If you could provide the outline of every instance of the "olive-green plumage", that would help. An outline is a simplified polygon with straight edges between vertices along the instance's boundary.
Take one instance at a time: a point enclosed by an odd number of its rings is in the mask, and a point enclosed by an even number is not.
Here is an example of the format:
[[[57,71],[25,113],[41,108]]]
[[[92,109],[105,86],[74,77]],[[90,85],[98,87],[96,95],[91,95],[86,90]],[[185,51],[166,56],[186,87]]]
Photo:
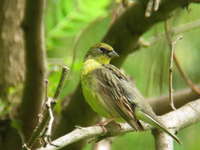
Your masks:
[[[144,99],[140,93],[134,86],[132,81],[126,76],[117,68],[113,65],[109,64],[111,59],[119,55],[114,51],[112,47],[104,43],[99,43],[91,48],[86,56],[83,67],[81,75],[81,81],[83,93],[86,100],[95,112],[96,112],[100,115],[105,117],[114,119],[118,121],[125,121],[131,125],[135,130],[143,130],[143,127],[140,121],[141,120],[148,123],[154,127],[158,128],[165,132],[175,139],[179,143],[180,143],[178,138],[166,128],[155,114],[149,104],[144,101]]]

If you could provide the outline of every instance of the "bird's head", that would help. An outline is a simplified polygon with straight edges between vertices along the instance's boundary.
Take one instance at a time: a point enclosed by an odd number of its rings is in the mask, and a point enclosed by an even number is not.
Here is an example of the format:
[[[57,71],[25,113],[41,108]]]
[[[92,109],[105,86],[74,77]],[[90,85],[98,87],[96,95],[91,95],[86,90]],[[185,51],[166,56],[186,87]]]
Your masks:
[[[119,57],[119,56],[114,50],[111,46],[105,43],[99,43],[97,44],[92,47],[91,47],[86,56],[86,59],[94,59],[100,63],[103,64],[109,64],[111,59],[115,57]]]

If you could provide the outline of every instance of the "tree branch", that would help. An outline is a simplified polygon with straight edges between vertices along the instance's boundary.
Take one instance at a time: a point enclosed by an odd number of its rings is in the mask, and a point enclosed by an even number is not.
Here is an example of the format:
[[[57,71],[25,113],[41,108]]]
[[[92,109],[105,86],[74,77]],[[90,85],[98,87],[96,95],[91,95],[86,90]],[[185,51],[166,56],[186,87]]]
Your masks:
[[[175,92],[173,96],[174,96],[174,103],[177,109],[178,108],[179,108],[185,104],[191,101],[193,101],[199,98],[200,98],[200,95],[199,95],[191,90],[190,88],[186,89],[185,89]],[[155,98],[151,98],[146,101],[150,101],[149,102],[153,109],[156,113],[157,115],[161,115],[166,113],[172,110],[170,106],[168,105],[169,103],[169,95],[165,95],[167,96],[163,96]]]
[[[182,36],[177,37],[173,42],[172,38],[172,34],[170,29],[169,26],[168,20],[166,20],[164,26],[165,30],[165,34],[167,42],[168,45],[170,50],[169,61],[169,88],[168,86],[169,94],[169,104],[174,111],[176,109],[174,105],[174,101],[173,92],[174,91],[173,86],[173,68],[174,60],[175,46],[178,40],[182,39]]]
[[[176,35],[182,33],[188,32],[199,28],[200,26],[200,20],[196,20],[191,22],[175,27],[172,27],[170,31],[172,35]],[[150,38],[150,41],[146,42],[148,43],[143,46],[144,47],[148,47],[155,44],[155,43],[159,43],[157,42],[165,37],[165,33],[163,32],[160,33]]]
[[[44,6],[45,0],[36,0],[34,1],[26,1],[26,5],[24,23],[23,21],[22,27],[24,31],[26,56],[25,55],[26,63],[26,76],[25,83],[22,100],[20,116],[20,120],[22,120],[22,129],[26,139],[30,136],[38,120],[38,115],[41,110],[41,108],[44,94],[45,66],[44,47],[43,22]]]
[[[67,134],[53,141],[52,144],[59,146],[57,147],[51,145],[48,145],[44,148],[40,148],[37,150],[57,150],[62,148],[68,145],[76,142],[82,140],[94,137],[104,136],[107,137],[106,135],[110,136],[114,136],[129,132],[134,131],[127,123],[122,123],[124,124],[120,124],[120,126],[115,124],[111,124],[111,125],[104,127],[107,129],[106,130],[100,126],[94,126],[82,128],[78,128]],[[200,121],[200,99],[197,100],[192,102],[191,102],[180,108],[174,111],[160,117],[164,124],[169,128],[171,128],[177,131]],[[145,124],[144,123],[145,129],[145,130],[150,129],[148,128],[150,127]]]
[[[175,60],[176,67],[178,70],[180,74],[188,86],[196,93],[200,95],[200,90],[192,81],[188,76],[184,70],[182,68],[180,64],[176,55],[174,55],[174,62]]]
[[[47,89],[46,90],[46,98],[47,102],[45,103],[49,103],[47,109],[44,109],[44,110],[41,115],[42,119],[40,123],[39,121],[38,124],[32,134],[27,143],[27,146],[31,148],[35,143],[35,142],[40,135],[42,131],[46,128],[48,132],[47,131],[47,135],[44,132],[44,136],[45,135],[49,137],[46,138],[50,138],[51,134],[49,135],[52,131],[51,131],[53,123],[53,113],[52,111],[55,106],[56,102],[57,102],[56,100],[60,94],[62,89],[64,85],[64,82],[67,76],[67,74],[69,70],[66,66],[63,66],[61,76],[58,84],[54,95],[53,98],[49,98],[48,96]]]
[[[154,136],[155,142],[155,149],[158,150],[173,150],[174,148],[173,144],[173,140],[170,136],[163,132],[158,130],[154,130],[152,131]]]
[[[103,39],[103,42],[105,42],[109,44],[120,54],[120,58],[113,62],[117,67],[121,66],[123,62],[130,53],[136,51],[138,46],[140,36],[147,31],[154,25],[159,22],[163,21],[170,17],[170,13],[176,9],[182,6],[184,6],[189,3],[188,2],[187,0],[177,0],[173,1],[173,3],[169,0],[164,0],[160,3],[159,10],[155,12],[152,12],[151,16],[149,17],[145,17],[145,13],[146,7],[148,0],[140,0],[140,1],[133,2],[135,3],[130,7],[128,7],[126,11],[118,18],[116,20],[112,25],[107,33]],[[120,28],[120,33],[119,31]]]

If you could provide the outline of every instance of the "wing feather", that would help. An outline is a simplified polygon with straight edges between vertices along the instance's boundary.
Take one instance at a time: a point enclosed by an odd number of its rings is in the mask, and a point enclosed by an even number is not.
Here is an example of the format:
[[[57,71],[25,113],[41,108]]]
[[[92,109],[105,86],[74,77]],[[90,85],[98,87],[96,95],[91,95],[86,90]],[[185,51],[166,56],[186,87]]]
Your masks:
[[[97,81],[99,86],[98,87],[100,95],[103,95],[104,101],[110,108],[114,110],[117,114],[131,125],[134,129],[139,130],[143,130],[143,128],[139,120],[138,121],[134,115],[135,107],[134,103],[130,100],[131,96],[130,93],[123,84],[130,84],[130,82],[128,78],[117,68],[112,65],[103,65],[103,67],[97,69],[93,72]]]

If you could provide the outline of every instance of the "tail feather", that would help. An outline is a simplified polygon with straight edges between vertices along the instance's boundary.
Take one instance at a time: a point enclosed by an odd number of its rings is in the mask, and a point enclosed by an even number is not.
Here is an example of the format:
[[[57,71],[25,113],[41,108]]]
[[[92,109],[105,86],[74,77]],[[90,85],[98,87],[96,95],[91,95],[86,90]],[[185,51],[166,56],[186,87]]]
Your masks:
[[[146,113],[141,111],[142,110],[137,110],[136,113],[136,115],[138,119],[148,123],[154,127],[155,127],[163,131],[172,137],[177,143],[181,144],[181,143],[177,136],[171,132],[166,128],[164,124],[161,123],[161,121],[159,121],[159,119],[150,115]]]
[[[127,121],[129,125],[137,131],[144,131],[144,129],[142,125],[139,120],[136,121],[131,119]]]

